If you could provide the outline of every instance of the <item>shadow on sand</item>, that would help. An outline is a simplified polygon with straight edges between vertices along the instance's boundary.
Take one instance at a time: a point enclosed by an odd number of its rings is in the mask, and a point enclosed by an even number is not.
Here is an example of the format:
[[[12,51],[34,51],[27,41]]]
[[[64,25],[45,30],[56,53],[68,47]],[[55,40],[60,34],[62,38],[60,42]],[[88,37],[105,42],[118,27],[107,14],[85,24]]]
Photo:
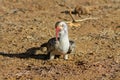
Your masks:
[[[31,58],[44,60],[48,60],[49,56],[48,54],[36,54],[36,51],[41,49],[39,48],[41,47],[31,47],[33,48],[29,48],[26,52],[20,53],[10,53],[0,52],[0,56],[1,55],[5,57],[16,58],[14,57],[24,59]],[[43,45],[43,44],[42,43],[42,45]]]

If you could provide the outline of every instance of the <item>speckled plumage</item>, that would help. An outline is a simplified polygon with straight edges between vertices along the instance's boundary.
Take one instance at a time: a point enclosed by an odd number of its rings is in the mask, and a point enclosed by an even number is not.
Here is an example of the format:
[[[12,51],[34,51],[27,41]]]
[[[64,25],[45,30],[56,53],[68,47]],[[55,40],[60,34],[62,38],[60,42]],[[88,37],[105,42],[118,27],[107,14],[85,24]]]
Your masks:
[[[56,41],[56,38],[51,38],[47,43],[47,52],[50,53],[52,52],[53,53],[57,55],[60,55],[69,54],[74,51],[75,45],[74,41],[70,40],[69,43],[70,45],[68,50],[67,53],[63,53],[59,48],[59,42]]]
[[[74,41],[69,40],[68,35],[68,27],[66,23],[64,22],[58,22],[55,24],[55,28],[59,27],[57,26],[62,26],[62,29],[60,30],[58,35],[60,36],[57,38],[56,37],[49,39],[46,46],[47,48],[47,53],[50,54],[50,59],[54,59],[54,56],[57,55],[64,55],[64,58],[67,59],[68,59],[68,53],[69,55],[72,51],[73,53],[74,47],[75,49],[75,45]]]

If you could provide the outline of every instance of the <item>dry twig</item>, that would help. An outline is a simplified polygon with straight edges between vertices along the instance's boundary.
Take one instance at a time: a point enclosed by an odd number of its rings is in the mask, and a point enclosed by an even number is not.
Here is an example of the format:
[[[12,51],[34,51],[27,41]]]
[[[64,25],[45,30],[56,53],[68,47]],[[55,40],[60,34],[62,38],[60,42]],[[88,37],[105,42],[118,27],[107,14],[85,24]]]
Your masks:
[[[68,23],[80,22],[93,19],[96,20],[94,19],[98,19],[100,18],[91,17],[90,18],[86,18],[78,20],[73,19],[73,21],[66,21],[66,23],[67,23],[70,24]]]
[[[65,4],[64,3],[64,8],[65,6],[68,10],[68,13],[72,19],[72,21],[66,21],[66,23],[71,24],[71,22],[73,26],[73,23],[82,22],[83,21],[90,20],[95,19],[93,20],[98,19],[98,18],[93,17],[81,19],[79,20],[75,20],[75,19],[72,14],[72,9],[71,11],[70,7]],[[58,2],[57,3],[58,5]]]

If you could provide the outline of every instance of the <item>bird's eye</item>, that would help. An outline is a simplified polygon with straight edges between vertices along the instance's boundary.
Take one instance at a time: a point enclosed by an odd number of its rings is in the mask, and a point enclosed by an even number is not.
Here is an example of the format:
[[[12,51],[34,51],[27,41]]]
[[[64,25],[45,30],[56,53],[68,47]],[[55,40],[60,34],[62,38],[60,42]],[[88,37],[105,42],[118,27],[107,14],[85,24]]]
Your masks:
[[[64,27],[64,24],[62,24],[62,27]]]

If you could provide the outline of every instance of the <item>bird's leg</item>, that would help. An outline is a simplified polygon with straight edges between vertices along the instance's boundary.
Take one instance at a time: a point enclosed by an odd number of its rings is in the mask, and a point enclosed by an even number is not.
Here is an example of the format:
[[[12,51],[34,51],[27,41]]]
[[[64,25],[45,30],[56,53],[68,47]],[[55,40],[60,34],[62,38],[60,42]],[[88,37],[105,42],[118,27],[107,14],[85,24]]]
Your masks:
[[[69,59],[68,58],[68,54],[65,54],[64,57],[65,60]]]
[[[54,59],[55,55],[51,53],[50,54],[50,58],[51,60]]]

